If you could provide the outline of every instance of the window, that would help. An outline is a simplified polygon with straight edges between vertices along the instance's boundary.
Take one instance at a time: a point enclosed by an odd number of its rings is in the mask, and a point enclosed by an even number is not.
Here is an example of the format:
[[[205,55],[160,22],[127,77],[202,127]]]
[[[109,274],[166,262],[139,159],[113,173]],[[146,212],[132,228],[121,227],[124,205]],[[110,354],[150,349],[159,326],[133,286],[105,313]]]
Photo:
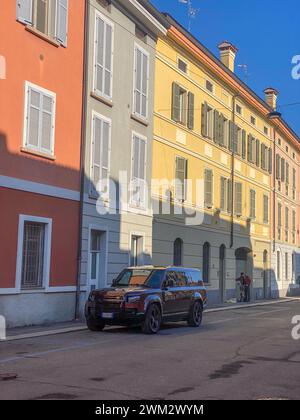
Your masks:
[[[111,130],[111,121],[100,115],[93,112],[92,146],[91,179],[91,194],[97,197],[97,191],[101,194],[103,198],[108,199],[109,197],[109,186],[110,164],[110,152]]]
[[[278,138],[278,145],[281,146],[281,142],[282,143],[280,138]]]
[[[214,91],[214,87],[213,83],[207,80],[206,83],[206,88],[209,92],[213,93]]]
[[[282,207],[281,203],[278,203],[278,211],[277,209],[278,213],[278,240],[281,240],[281,236],[282,220]]]
[[[238,182],[236,182],[235,185],[235,213],[237,216],[241,216],[242,214],[242,183]]]
[[[281,159],[279,154],[276,154],[276,179],[280,180],[281,178]]]
[[[250,217],[251,219],[255,219],[256,215],[256,191],[251,189],[250,192]]]
[[[240,105],[236,104],[236,113],[240,115],[242,115],[242,107]]]
[[[187,73],[187,63],[180,58],[178,58],[178,66],[179,70],[180,70],[185,73]]]
[[[58,42],[65,46],[67,45],[68,8],[68,0],[17,0],[17,20],[25,24],[30,25],[37,29],[40,32],[48,36],[53,38]]]
[[[51,238],[52,220],[38,217],[21,215],[19,223],[18,255],[17,260],[17,287],[21,290],[46,288],[49,284],[50,261],[51,249]]]
[[[248,161],[252,163],[256,163],[256,140],[251,134],[249,135],[248,136]]]
[[[131,204],[137,207],[145,208],[147,203],[146,192],[146,155],[147,151],[146,149],[147,143],[146,139],[137,134],[133,133],[132,158],[132,164],[131,187]]]
[[[188,92],[177,84],[173,82],[172,89],[172,120],[186,126],[192,130],[194,127],[194,95],[192,92]]]
[[[262,142],[261,147],[261,168],[264,170],[268,170],[269,168],[268,162],[269,154],[268,147],[264,144]]]
[[[213,205],[213,171],[209,169],[205,169],[204,174],[204,202],[206,207],[211,208]]]
[[[252,125],[256,125],[256,118],[253,116],[252,115],[250,120]]]
[[[132,235],[131,238],[131,243],[130,262],[131,267],[135,267],[143,264],[143,240],[144,240],[142,236]]]
[[[293,242],[295,245],[296,241],[296,211],[294,210],[292,210],[292,236]]]
[[[211,139],[213,138],[213,131],[214,113],[212,108],[206,103],[205,103],[203,104],[202,105],[202,135]]]
[[[296,197],[296,170],[297,169],[293,168],[292,184],[293,192],[293,198],[295,201]]]
[[[269,197],[266,195],[264,195],[263,198],[263,222],[266,224],[270,223],[269,222]]]
[[[210,279],[210,245],[207,241],[203,246],[203,280],[205,283],[209,283]]]
[[[264,129],[264,134],[268,136],[269,135],[269,131],[268,127],[265,126]]]
[[[94,60],[95,60],[94,67],[94,91],[95,93],[108,99],[112,99],[113,62],[113,34],[114,28],[112,23],[105,17],[98,12],[96,12],[95,32],[94,49],[95,47]]]
[[[277,280],[280,280],[281,278],[281,260],[280,251],[277,251]]]
[[[286,147],[285,150],[286,148],[286,153],[289,153],[289,147],[287,145]]]
[[[182,239],[178,238],[174,241],[173,252],[173,262],[174,266],[182,266],[183,260],[183,243]]]
[[[287,207],[285,207],[285,241],[287,242],[289,238],[289,208]]]
[[[55,121],[55,112],[56,96],[55,94],[26,81],[25,90],[24,138],[23,142],[25,148],[41,153],[42,153],[54,156],[54,143]]]
[[[221,177],[220,180],[220,210],[223,211],[227,211],[227,195],[228,179],[224,177]]]
[[[177,156],[175,162],[175,199],[182,202],[186,200],[187,193],[186,189],[187,185],[186,186],[187,174],[187,161],[185,158]]]
[[[91,232],[90,243],[90,277],[91,281],[93,284],[98,285],[99,283],[98,279],[100,266],[101,244],[101,238],[102,232],[96,230],[92,230]]]
[[[134,80],[134,114],[143,119],[147,119],[148,115],[148,94],[149,72],[149,55],[147,52],[137,45],[135,45],[135,55]]]

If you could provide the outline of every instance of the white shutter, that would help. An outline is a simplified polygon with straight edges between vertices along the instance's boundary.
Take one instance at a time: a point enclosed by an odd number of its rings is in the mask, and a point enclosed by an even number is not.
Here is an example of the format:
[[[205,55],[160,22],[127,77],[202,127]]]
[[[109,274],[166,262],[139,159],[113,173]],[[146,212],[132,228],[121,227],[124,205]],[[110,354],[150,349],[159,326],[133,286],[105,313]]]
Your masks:
[[[41,115],[40,114],[41,122],[41,131],[40,146],[42,151],[48,153],[52,153],[52,142],[53,128],[54,130],[53,123],[53,114],[54,102],[53,98],[47,95],[42,95],[42,98],[40,111]]]
[[[101,185],[101,193],[105,193],[107,197],[109,193],[109,186],[108,179],[109,181],[110,163],[110,134],[111,126],[110,122],[102,119],[95,115],[94,114],[93,121],[92,151],[92,161],[91,165],[92,171],[92,177],[91,193],[95,195],[97,187],[99,181],[104,181]]]
[[[56,20],[57,18],[56,27],[56,37],[60,43],[66,47],[67,45],[67,39],[68,17],[68,0],[57,0],[57,15]]]
[[[132,157],[132,188],[131,203],[137,206],[141,207],[145,207],[146,203],[146,148],[146,141],[135,135],[133,136]]]
[[[28,24],[32,24],[32,0],[18,0],[16,1],[17,15],[17,20],[23,23]]]
[[[25,146],[36,150],[43,153],[52,154],[54,153],[54,132],[55,110],[55,96],[47,95],[44,91],[40,91],[36,88],[28,86],[26,91],[27,96],[26,135]]]
[[[235,182],[235,211],[236,215],[241,216],[242,214],[242,183],[237,182],[236,184]]]
[[[135,49],[135,59],[134,78],[135,82],[134,89],[134,112],[139,116],[145,119],[147,118],[148,94],[149,65],[149,59],[148,54],[136,46]]]
[[[99,15],[97,15],[96,22],[95,47],[95,67],[94,86],[94,90],[99,93],[99,94],[108,98],[111,98],[112,94],[112,85],[113,63],[113,25],[108,22],[103,18]]]

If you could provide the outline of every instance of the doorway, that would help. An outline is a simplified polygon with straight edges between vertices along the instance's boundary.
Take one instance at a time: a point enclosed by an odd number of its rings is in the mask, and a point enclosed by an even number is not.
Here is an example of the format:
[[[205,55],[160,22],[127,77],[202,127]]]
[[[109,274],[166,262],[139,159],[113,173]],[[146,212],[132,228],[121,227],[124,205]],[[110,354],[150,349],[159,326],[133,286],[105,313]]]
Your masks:
[[[268,253],[266,249],[263,253],[263,293],[264,299],[269,299],[270,295],[269,291],[269,287],[268,268]]]
[[[252,280],[253,264],[253,260],[252,253],[251,249],[244,247],[240,248],[238,248],[235,253],[236,265],[236,278],[240,277],[240,275],[242,272],[249,276]],[[250,293],[250,300],[252,297],[252,293],[253,281],[251,282]],[[236,287],[236,296],[239,296],[239,289],[238,291]]]
[[[219,290],[220,300],[223,304],[226,300],[226,266],[225,268],[226,260],[226,248],[224,244],[220,246],[219,253]]]
[[[107,281],[106,276],[107,276],[106,263],[106,256],[107,240],[106,242],[107,233],[106,231],[102,231],[95,229],[90,229],[89,248],[89,282],[91,290],[104,287],[107,285]]]

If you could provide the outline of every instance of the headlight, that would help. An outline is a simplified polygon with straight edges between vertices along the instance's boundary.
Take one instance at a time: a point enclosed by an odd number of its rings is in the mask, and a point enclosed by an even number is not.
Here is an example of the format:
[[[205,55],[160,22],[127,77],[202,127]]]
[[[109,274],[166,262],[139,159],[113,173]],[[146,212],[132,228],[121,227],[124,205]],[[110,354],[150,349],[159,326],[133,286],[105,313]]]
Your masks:
[[[134,303],[139,301],[140,300],[140,296],[127,296],[127,302],[130,303]]]

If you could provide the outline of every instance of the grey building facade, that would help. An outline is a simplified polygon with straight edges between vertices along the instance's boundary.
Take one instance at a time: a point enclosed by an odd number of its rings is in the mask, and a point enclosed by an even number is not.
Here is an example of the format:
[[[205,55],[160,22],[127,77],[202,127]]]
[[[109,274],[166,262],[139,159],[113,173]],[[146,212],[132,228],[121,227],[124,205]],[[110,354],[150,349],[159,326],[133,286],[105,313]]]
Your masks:
[[[151,194],[148,188],[151,178],[153,125],[155,54],[157,37],[166,35],[167,26],[160,14],[146,1],[128,0],[109,1],[105,0],[91,0],[89,4],[88,19],[87,63],[85,145],[85,167],[82,226],[81,277],[81,304],[91,289],[109,285],[121,269],[129,265],[137,265],[150,263],[152,259],[152,227]]]

